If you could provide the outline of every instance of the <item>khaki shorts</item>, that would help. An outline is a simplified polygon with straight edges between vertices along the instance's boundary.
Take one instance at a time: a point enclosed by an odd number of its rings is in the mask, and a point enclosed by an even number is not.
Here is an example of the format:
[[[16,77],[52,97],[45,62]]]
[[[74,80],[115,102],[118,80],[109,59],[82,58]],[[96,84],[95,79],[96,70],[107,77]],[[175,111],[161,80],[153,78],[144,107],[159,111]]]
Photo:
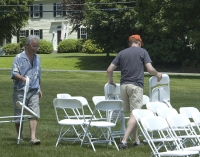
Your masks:
[[[39,90],[37,89],[32,89],[34,90],[29,90],[27,94],[26,101],[25,105],[31,109],[33,111],[40,117],[39,99]],[[23,102],[24,91],[15,91],[14,89],[13,97],[14,111],[14,115],[16,116],[20,116],[21,114],[21,110],[16,106],[16,102],[18,101]],[[15,120],[19,120],[19,118],[15,118]]]
[[[131,111],[135,109],[140,109],[142,106],[143,90],[144,89],[138,86],[136,86],[132,84],[124,84],[120,86],[121,98],[123,100],[124,104],[124,111]]]

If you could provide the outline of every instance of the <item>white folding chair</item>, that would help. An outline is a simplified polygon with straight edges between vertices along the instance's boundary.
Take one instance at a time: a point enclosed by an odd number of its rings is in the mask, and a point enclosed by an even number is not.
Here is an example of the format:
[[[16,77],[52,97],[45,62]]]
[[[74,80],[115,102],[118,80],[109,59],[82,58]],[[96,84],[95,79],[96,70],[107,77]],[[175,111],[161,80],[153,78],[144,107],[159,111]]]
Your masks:
[[[111,100],[114,99],[112,100],[119,99],[120,99],[120,84],[118,83],[116,83],[116,88],[115,86],[108,83],[106,83],[104,87],[104,91],[105,99]]]
[[[181,139],[181,141],[179,140],[180,144],[184,147],[187,147],[183,149],[187,149],[196,150],[200,151],[200,142],[199,137],[194,129],[191,124],[189,119],[186,115],[182,114],[178,114],[174,115],[170,115],[167,117],[167,121],[171,129],[174,136],[178,139]],[[178,129],[182,129],[181,131]]]
[[[158,102],[148,102],[146,105],[147,109],[151,110],[156,116],[157,113],[157,109],[160,108],[168,108],[167,104],[166,104],[162,102],[156,101]]]
[[[182,149],[177,141],[177,139],[175,139],[168,124],[165,119],[159,116],[155,116],[153,117],[145,117],[141,119],[141,122],[142,126],[144,129],[146,136],[147,141],[152,151],[152,155],[157,156],[155,157],[168,156],[189,156],[199,154],[199,151],[195,151],[189,150],[190,151],[184,150]],[[158,138],[160,138],[161,142],[163,139],[163,143],[165,150],[161,149],[158,148],[150,135],[149,132],[158,132]],[[167,144],[169,141],[166,139],[169,139],[169,136],[174,138],[170,138],[172,143],[175,147],[174,148],[176,149],[172,150],[167,147],[169,146],[165,144],[165,140],[167,140]]]
[[[191,120],[193,118],[192,115],[194,113],[199,113],[199,110],[197,108],[193,107],[180,107],[179,110],[180,114],[184,114],[185,115]],[[196,127],[196,123],[195,123],[191,121],[191,125],[194,127]]]
[[[175,115],[179,114],[175,108],[169,107],[171,108],[167,108],[163,107],[165,108],[158,108],[157,111],[157,115],[163,117],[164,119],[168,119],[166,118],[171,115]]]
[[[103,101],[99,101],[95,106],[95,110],[94,108],[93,114],[90,121],[88,121],[84,122],[84,123],[86,127],[84,137],[82,142],[81,145],[86,144],[87,144],[91,145],[94,151],[96,151],[94,144],[99,143],[97,144],[101,144],[103,143],[107,145],[111,142],[112,144],[113,142],[116,147],[118,151],[119,150],[117,144],[116,144],[114,135],[110,128],[114,128],[118,119],[119,115],[118,116],[113,123],[111,120],[110,122],[111,118],[109,117],[107,117],[107,121],[104,120],[100,121],[93,121],[93,118],[95,114],[98,110],[102,112],[111,112],[117,110],[117,111],[122,111],[123,107],[123,102],[120,100],[101,100]],[[95,133],[91,134],[92,130],[92,129],[96,128],[95,131]],[[121,112],[117,112],[119,113]],[[110,115],[111,117],[111,114]]]
[[[59,135],[56,144],[56,148],[60,140],[70,141],[75,142],[81,142],[84,131],[83,124],[85,120],[83,106],[79,100],[72,98],[56,98],[53,100],[53,104],[57,121],[59,128]],[[80,116],[73,112],[72,111],[76,109],[80,109],[81,111],[81,115],[84,116],[80,118],[78,117]],[[71,113],[73,116],[73,118],[71,118]],[[65,127],[67,127],[68,128],[64,130]],[[62,111],[64,112],[61,112]]]
[[[168,75],[166,74],[162,74],[162,79],[158,82],[156,77],[154,76],[152,76],[149,80],[149,93],[150,101],[153,102],[157,101],[164,102],[162,101],[170,102],[170,80]]]
[[[142,104],[144,106],[146,106],[147,103],[150,102],[150,98],[146,95],[143,95]]]
[[[87,108],[89,112],[90,113],[86,115],[86,113],[84,116],[86,119],[91,117],[92,113],[92,111],[88,102],[87,99],[81,96],[71,96],[70,94],[64,93],[59,93],[61,94],[57,94],[57,98],[64,98],[62,99],[69,98],[73,98],[78,100],[82,103],[83,107],[87,107]],[[78,116],[79,114],[79,118],[83,117],[80,113],[79,109],[77,108],[73,110]],[[74,117],[69,117],[72,118]],[[76,119],[76,116],[75,117]]]
[[[195,123],[198,130],[198,134],[200,134],[200,112],[195,112],[193,113],[192,114],[192,118],[194,122]]]

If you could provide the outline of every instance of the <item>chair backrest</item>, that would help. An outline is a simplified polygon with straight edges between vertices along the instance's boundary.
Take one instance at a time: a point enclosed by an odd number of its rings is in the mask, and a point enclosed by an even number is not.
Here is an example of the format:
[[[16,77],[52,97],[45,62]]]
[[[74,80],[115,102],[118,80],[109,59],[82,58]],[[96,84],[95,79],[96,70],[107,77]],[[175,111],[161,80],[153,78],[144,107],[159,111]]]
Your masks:
[[[70,94],[64,93],[59,93],[61,94],[57,94],[57,98],[70,98],[72,96]]]
[[[67,112],[66,109],[74,110],[75,109],[81,109],[83,117],[81,117],[85,120],[83,107],[82,103],[78,100],[73,98],[56,98],[53,100],[53,104],[56,115],[57,120],[59,121],[59,119],[57,109],[59,108],[64,110],[62,111],[64,111],[66,115],[64,116],[67,116]],[[76,115],[77,117],[78,119],[78,115]]]
[[[137,121],[140,121],[142,118],[147,117],[154,117],[155,116],[153,112],[151,110],[145,109],[134,109],[132,112],[133,115]]]
[[[189,118],[192,118],[192,114],[195,113],[199,113],[199,110],[197,108],[193,107],[180,107],[179,110],[180,114],[184,114],[185,115]]]
[[[143,99],[142,102],[143,106],[147,104],[150,100],[150,99],[147,95],[143,95]]]
[[[103,100],[99,102],[98,102],[95,107],[96,110],[109,111],[119,110],[123,110],[123,101],[121,100]]]
[[[167,117],[167,120],[169,124],[172,128],[182,128],[186,127],[191,126],[191,123],[189,119],[186,115],[182,114],[177,114],[175,115],[171,115]]]
[[[105,99],[109,99],[107,100],[112,99],[120,99],[120,84],[118,83],[116,84],[116,88],[115,86],[108,83],[106,83],[104,87],[104,91]]]
[[[166,104],[162,102],[148,102],[146,105],[147,109],[151,110],[154,114],[157,114],[157,109],[160,108],[168,108],[167,104]]]
[[[156,78],[157,77],[153,76],[149,79],[149,94],[150,100],[151,102],[158,101],[162,101],[160,102],[166,101],[170,102],[170,80],[168,75],[166,74],[162,74],[162,78],[159,83]]]
[[[166,120],[162,117],[158,116],[153,116],[155,117],[145,117],[141,119],[141,123],[144,128],[148,131],[153,132],[151,131],[156,131],[169,129],[169,126]]]
[[[158,108],[157,111],[157,115],[162,117],[166,119],[168,119],[166,118],[170,115],[174,115],[178,114],[177,110],[173,108]]]

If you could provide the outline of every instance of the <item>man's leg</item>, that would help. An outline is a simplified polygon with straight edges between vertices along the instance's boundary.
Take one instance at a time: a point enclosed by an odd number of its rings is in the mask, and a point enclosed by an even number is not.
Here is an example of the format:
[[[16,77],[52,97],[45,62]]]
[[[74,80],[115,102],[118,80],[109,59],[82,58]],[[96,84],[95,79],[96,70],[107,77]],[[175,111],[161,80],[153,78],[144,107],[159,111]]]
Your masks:
[[[20,125],[19,123],[15,123],[15,127],[18,135],[19,135],[19,131]],[[23,140],[22,129],[23,131],[23,123],[22,123],[20,135],[20,140]]]
[[[138,140],[137,127],[137,123],[135,119],[132,114],[132,111],[130,114],[130,117],[127,124],[127,128],[125,132],[125,134],[122,141],[123,143],[127,143],[127,141],[131,133],[133,132],[135,138],[135,142],[137,140],[138,142],[139,138]]]
[[[32,140],[36,138],[36,134],[37,124],[37,120],[33,119],[31,119],[29,125],[30,129],[30,133],[31,139]]]

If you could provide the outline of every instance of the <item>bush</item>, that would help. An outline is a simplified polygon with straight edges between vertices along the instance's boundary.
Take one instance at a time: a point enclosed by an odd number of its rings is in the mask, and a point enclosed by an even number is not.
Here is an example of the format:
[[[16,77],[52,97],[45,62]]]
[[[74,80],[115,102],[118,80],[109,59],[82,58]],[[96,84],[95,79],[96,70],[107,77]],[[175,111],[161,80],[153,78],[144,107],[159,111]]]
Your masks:
[[[99,47],[97,44],[93,44],[93,41],[89,39],[84,42],[82,52],[89,53],[103,53],[104,49]]]
[[[78,39],[77,44],[77,50],[78,52],[82,52],[84,41],[85,43],[85,39]]]
[[[66,39],[64,40],[60,42],[59,41],[58,48],[58,53],[62,53],[73,52],[77,52],[78,51],[77,48],[77,44],[78,40],[74,39]]]
[[[48,54],[52,53],[53,49],[53,47],[52,43],[43,39],[41,39],[40,42],[40,47],[38,52],[36,53],[41,54]]]
[[[14,43],[10,43],[12,44],[8,44],[3,47],[3,52],[6,54],[4,55],[18,54],[20,51],[20,44]]]

